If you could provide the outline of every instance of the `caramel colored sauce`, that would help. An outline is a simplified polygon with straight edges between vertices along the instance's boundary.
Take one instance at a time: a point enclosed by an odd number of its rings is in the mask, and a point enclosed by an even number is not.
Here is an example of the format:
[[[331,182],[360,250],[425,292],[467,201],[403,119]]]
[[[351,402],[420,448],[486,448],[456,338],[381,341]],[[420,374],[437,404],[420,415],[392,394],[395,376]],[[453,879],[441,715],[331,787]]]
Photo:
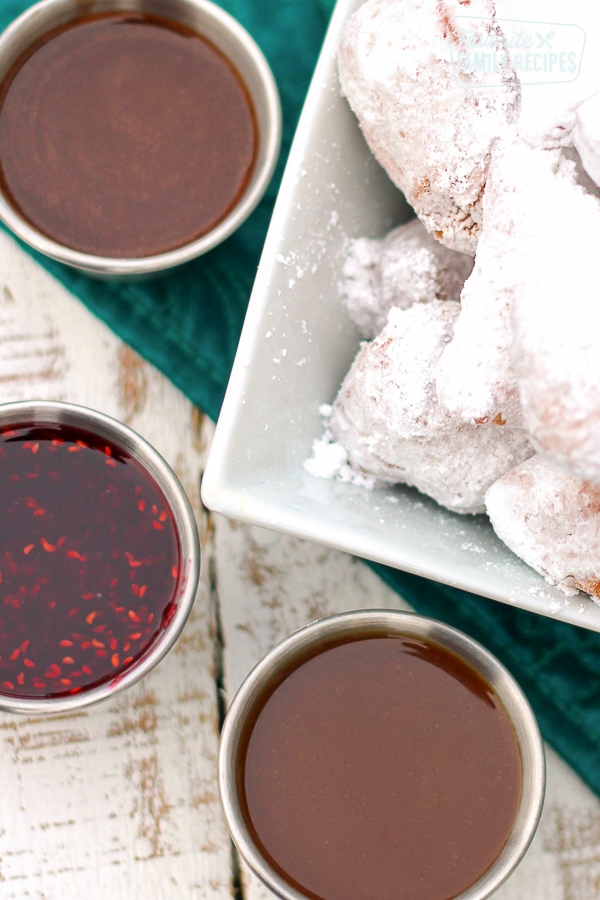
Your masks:
[[[242,742],[238,783],[244,815],[257,846],[278,874],[307,897],[339,900],[451,900],[476,881],[498,857],[514,825],[521,794],[521,762],[516,736],[508,715],[491,689],[467,663],[438,645],[407,637],[368,635],[362,638],[319,648],[314,655],[298,662],[258,704]]]
[[[43,37],[13,68],[0,88],[0,178],[6,198],[36,229],[64,246],[95,255],[117,258],[144,257],[172,250],[206,234],[233,208],[245,190],[254,168],[258,138],[254,110],[243,80],[228,59],[198,34],[167,20],[132,12],[86,16]]]

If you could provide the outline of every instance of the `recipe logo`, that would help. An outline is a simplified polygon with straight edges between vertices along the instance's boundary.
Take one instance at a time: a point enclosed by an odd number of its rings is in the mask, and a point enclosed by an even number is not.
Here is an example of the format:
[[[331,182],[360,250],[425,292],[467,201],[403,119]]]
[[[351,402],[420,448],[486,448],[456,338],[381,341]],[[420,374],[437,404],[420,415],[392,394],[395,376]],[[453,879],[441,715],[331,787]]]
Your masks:
[[[581,68],[586,36],[584,29],[577,24],[551,23],[463,16],[456,16],[449,22],[449,32],[452,64],[455,77],[464,88],[476,88],[502,86],[504,72],[514,72],[522,85],[533,84],[567,83],[577,79]]]

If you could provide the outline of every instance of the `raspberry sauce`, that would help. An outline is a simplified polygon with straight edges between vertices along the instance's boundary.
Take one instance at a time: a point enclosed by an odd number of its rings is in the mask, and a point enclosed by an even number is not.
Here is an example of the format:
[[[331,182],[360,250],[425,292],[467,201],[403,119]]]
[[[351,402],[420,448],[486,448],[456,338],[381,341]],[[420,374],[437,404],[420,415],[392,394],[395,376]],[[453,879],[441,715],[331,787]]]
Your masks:
[[[115,678],[138,660],[170,618],[178,584],[180,552],[174,519],[161,490],[140,464],[112,442],[71,426],[27,425],[0,431],[0,694],[35,698],[64,696],[89,689]]]

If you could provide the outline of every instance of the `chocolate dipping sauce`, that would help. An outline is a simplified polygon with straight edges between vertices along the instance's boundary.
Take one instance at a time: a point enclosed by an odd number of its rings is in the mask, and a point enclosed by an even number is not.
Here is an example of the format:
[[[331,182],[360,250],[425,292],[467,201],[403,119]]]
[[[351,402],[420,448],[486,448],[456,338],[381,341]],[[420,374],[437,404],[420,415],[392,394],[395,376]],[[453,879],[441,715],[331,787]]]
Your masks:
[[[284,880],[310,898],[328,900],[451,900],[479,879],[499,855],[513,827],[520,802],[522,772],[516,735],[506,712],[493,691],[466,662],[439,645],[411,637],[369,634],[353,640],[324,645],[289,668],[256,706],[242,740],[237,778],[244,819],[261,853]]]
[[[160,254],[184,245],[206,234],[230,212],[245,191],[255,164],[258,138],[254,109],[242,79],[229,60],[208,41],[180,24],[144,14],[124,12],[87,16],[51,32],[35,44],[15,65],[0,88],[0,177],[3,192],[19,213],[46,236],[74,250],[105,257],[134,258]]]

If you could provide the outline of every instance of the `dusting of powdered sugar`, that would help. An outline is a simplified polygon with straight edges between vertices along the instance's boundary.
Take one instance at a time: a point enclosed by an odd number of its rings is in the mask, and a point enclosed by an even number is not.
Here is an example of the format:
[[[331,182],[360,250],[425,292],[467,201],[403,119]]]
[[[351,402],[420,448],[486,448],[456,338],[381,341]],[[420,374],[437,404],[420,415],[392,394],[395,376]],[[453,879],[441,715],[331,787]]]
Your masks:
[[[518,82],[510,66],[500,73],[478,72],[457,79],[451,59],[454,17],[466,14],[461,0],[440,0],[436,3],[419,0],[367,0],[348,21],[338,49],[338,63],[341,84],[372,151],[410,203],[429,232],[451,249],[474,253],[481,224],[481,201],[491,147],[514,121],[518,113],[520,94]],[[502,42],[502,35],[496,24],[493,0],[470,0],[468,12],[474,31],[483,37],[492,33]],[[493,82],[494,90],[484,89]]]
[[[431,237],[418,219],[414,219],[394,229],[382,240],[359,238],[349,241],[343,268],[343,279],[340,290],[347,313],[358,329],[362,338],[373,339],[386,324],[389,312],[394,307],[406,309],[416,303],[430,302],[434,300],[458,300],[465,281],[473,268],[473,259],[469,255],[450,250]]]
[[[341,482],[354,484],[369,490],[379,486],[377,480],[370,476],[362,474],[353,469],[348,460],[348,452],[340,442],[336,441],[329,427],[329,422],[333,407],[323,404],[320,409],[324,429],[321,437],[313,439],[311,457],[304,461],[304,469],[312,476],[325,479],[334,479]]]
[[[363,344],[338,393],[329,422],[331,436],[346,449],[351,467],[360,474],[386,482],[407,484],[415,487],[449,509],[463,513],[477,513],[484,510],[483,498],[486,490],[499,476],[532,453],[524,431],[489,423],[478,425],[465,424],[450,416],[438,403],[435,382],[435,370],[441,354],[451,338],[460,307],[455,301],[434,301],[427,304],[417,304],[406,310],[391,309],[386,329],[373,342]]]
[[[508,473],[491,486],[486,496],[487,511],[495,531],[503,542],[548,581],[571,597],[581,589],[594,597],[600,597],[600,485],[567,476],[536,455]]]
[[[338,51],[340,82],[373,152],[419,216],[380,240],[360,236],[347,242],[340,291],[348,314],[365,340],[332,406],[322,407],[323,431],[304,466],[310,474],[371,487],[396,483],[412,485],[452,511],[470,514],[486,507],[496,532],[508,547],[566,595],[562,603],[540,587],[528,592],[558,614],[579,590],[600,599],[600,303],[596,302],[600,207],[600,5],[576,0],[578,20],[591,40],[578,76],[570,83],[537,85],[527,92],[512,67],[457,78],[448,48],[456,41],[453,17],[469,15],[474,32],[507,41],[503,28],[518,19],[564,21],[563,0],[368,0],[348,21]],[[483,556],[487,550],[478,543],[463,539],[462,550]],[[286,257],[293,278],[303,277]]]

